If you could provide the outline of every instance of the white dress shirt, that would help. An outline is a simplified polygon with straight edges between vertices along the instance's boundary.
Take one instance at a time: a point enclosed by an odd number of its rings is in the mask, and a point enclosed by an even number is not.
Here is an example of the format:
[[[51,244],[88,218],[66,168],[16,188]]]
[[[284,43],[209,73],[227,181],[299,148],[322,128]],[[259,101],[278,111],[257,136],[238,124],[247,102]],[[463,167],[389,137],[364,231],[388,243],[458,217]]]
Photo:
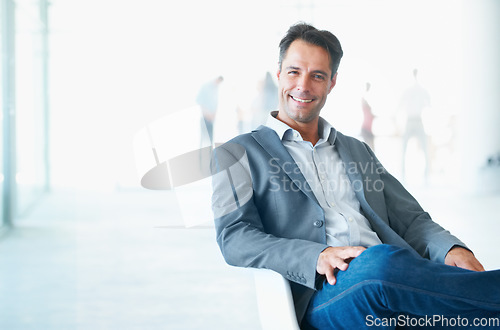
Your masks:
[[[299,132],[291,128],[284,123],[276,119],[277,111],[273,111],[266,122],[266,126],[276,131],[286,149],[292,157],[310,186],[312,191],[325,213],[325,221],[327,240],[327,244],[331,246],[363,246],[368,247],[382,243],[371,227],[369,222],[361,213],[359,203],[352,188],[343,163],[335,147],[336,131],[327,121],[320,117],[319,124],[319,141],[314,145],[310,142],[303,140]]]

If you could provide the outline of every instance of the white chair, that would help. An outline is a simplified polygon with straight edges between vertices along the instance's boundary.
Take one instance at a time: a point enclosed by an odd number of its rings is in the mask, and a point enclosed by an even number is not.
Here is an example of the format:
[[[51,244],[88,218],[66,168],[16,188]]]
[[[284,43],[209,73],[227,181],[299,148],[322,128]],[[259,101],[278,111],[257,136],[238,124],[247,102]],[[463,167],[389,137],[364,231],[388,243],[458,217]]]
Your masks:
[[[282,276],[278,273],[271,270],[263,269],[254,269],[254,276],[259,314],[261,324],[263,330],[298,330],[300,329],[297,321],[289,282]]]

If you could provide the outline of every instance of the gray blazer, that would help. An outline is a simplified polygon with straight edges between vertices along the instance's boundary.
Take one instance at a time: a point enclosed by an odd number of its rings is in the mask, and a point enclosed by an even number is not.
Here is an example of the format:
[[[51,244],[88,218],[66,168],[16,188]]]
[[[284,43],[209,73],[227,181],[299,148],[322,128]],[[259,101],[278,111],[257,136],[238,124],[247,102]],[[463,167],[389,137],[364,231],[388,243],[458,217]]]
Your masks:
[[[297,317],[300,323],[313,293],[323,279],[316,272],[316,265],[319,254],[326,248],[325,214],[290,154],[286,150],[276,132],[267,127],[262,126],[253,132],[241,135],[215,149],[213,162],[214,168],[212,205],[214,212],[217,241],[227,263],[236,266],[271,269],[279,273],[290,281]],[[455,245],[465,246],[462,242],[434,222],[400,183],[386,171],[366,144],[337,132],[335,143],[364,214],[383,243],[403,247],[423,257],[443,263],[447,252]]]

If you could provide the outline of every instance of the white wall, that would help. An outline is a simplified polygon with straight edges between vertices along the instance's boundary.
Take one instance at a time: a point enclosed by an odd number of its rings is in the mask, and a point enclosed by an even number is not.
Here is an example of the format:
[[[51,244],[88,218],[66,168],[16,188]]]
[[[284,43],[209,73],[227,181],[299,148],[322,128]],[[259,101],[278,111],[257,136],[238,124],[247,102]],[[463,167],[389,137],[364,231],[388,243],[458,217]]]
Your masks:
[[[500,154],[500,41],[499,37],[500,25],[500,2],[493,0],[484,0],[478,1],[464,0],[463,47],[463,70],[464,74],[462,94],[463,104],[461,116],[460,137],[462,187],[464,191],[475,193],[500,192],[500,166],[487,166],[487,159],[492,156]]]
[[[433,107],[430,122],[434,124],[434,134],[440,134],[442,118],[462,117],[462,122],[477,133],[474,138],[458,143],[454,140],[449,152],[464,150],[472,156],[460,159],[468,178],[462,178],[454,157],[442,157],[441,169],[457,184],[470,179],[468,186],[483,181],[479,169],[485,161],[486,155],[499,150],[499,139],[495,129],[498,118],[498,67],[492,68],[498,58],[498,42],[494,39],[498,5],[494,1],[410,0],[303,1],[287,2],[277,0],[245,2],[224,0],[210,1],[195,0],[175,3],[157,0],[133,1],[101,0],[53,0],[50,8],[51,34],[50,53],[51,165],[53,185],[108,190],[120,186],[138,186],[133,149],[133,135],[147,124],[175,111],[192,106],[197,89],[207,79],[218,74],[225,75],[224,90],[233,100],[227,102],[226,116],[219,116],[218,128],[234,127],[234,103],[246,104],[254,93],[257,79],[267,71],[276,72],[279,40],[291,24],[303,20],[334,32],[341,40],[345,55],[340,67],[338,81],[322,114],[346,134],[358,135],[361,113],[359,102],[365,80],[371,81],[374,93],[374,110],[378,116],[378,134],[397,135],[392,121],[397,114],[396,104],[402,88],[410,82],[412,68],[419,67],[421,81],[431,94]],[[397,175],[399,167],[398,148],[390,146],[377,152],[383,163]]]

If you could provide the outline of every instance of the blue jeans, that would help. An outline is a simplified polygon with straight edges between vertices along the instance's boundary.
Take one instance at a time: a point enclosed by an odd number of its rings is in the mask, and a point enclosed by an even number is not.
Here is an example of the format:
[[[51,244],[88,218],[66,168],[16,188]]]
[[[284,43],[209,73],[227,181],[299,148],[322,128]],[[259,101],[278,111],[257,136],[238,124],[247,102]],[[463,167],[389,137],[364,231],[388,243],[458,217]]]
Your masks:
[[[304,319],[304,329],[373,329],[418,328],[454,328],[459,329],[472,328],[489,329],[500,329],[500,271],[475,272],[434,262],[413,256],[408,250],[388,245],[378,245],[368,249],[350,263],[347,271],[337,273],[337,283],[333,286],[325,282],[322,288],[313,295]]]

